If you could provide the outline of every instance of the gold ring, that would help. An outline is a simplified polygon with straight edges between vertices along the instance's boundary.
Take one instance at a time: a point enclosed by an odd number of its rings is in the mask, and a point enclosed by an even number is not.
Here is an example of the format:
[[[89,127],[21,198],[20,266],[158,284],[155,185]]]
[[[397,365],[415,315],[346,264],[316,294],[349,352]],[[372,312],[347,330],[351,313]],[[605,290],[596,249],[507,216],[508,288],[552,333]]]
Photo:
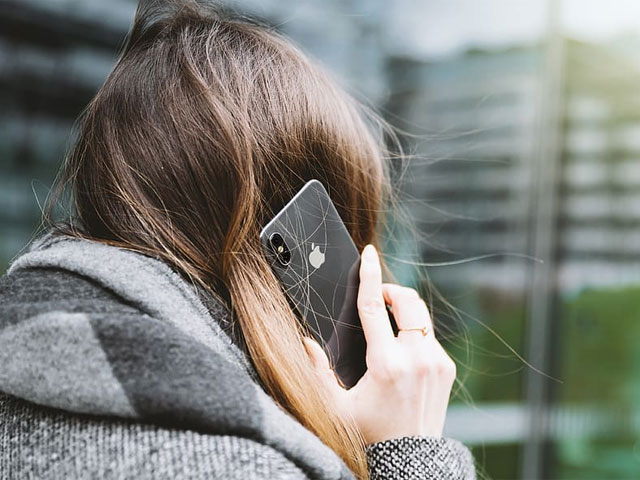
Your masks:
[[[402,329],[398,328],[398,331],[420,331],[424,337],[428,335],[430,329],[426,326],[422,327],[410,328],[406,328]]]

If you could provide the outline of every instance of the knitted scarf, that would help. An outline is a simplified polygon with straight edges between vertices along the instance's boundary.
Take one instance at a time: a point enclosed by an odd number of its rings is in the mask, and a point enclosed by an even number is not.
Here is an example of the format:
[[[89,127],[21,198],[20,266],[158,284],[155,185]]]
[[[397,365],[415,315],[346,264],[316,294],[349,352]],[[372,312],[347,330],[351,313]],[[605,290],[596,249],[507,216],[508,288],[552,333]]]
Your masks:
[[[247,437],[276,448],[312,478],[352,478],[352,474],[338,456],[271,399],[256,382],[250,364],[221,327],[231,318],[227,307],[218,301],[212,316],[193,287],[164,262],[146,255],[96,242],[49,233],[35,240],[10,266],[8,275],[27,269],[52,268],[68,271],[88,279],[113,293],[141,313],[122,316],[107,312],[89,314],[71,309],[29,314],[27,305],[20,311],[0,306],[0,391],[42,405],[76,413],[125,418],[170,427],[220,435]]]

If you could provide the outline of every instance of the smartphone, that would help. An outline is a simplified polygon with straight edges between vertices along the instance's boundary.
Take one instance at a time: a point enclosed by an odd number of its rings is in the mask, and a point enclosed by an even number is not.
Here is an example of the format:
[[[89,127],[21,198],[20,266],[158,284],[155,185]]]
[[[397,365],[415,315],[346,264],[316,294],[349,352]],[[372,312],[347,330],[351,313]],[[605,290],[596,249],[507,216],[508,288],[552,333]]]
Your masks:
[[[357,310],[357,300],[359,277],[360,254],[322,183],[314,179],[306,183],[303,187],[261,231],[260,237],[265,253],[291,304],[310,333],[326,352],[334,370],[345,388],[354,386],[366,371],[366,343]]]

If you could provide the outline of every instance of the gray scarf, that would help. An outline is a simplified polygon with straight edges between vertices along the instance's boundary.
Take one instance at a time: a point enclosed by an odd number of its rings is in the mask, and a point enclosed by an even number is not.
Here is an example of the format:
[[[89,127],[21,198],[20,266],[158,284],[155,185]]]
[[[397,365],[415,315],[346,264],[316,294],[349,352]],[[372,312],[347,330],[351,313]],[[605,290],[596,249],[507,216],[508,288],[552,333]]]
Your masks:
[[[169,427],[194,430],[199,432],[247,437],[276,448],[312,478],[353,478],[351,473],[335,453],[274,402],[253,378],[251,365],[219,325],[229,320],[229,311],[221,303],[214,307],[214,319],[194,289],[164,262],[139,253],[95,242],[47,233],[31,244],[28,250],[14,261],[8,271],[8,276],[24,269],[43,268],[62,269],[85,277],[114,293],[128,304],[136,307],[141,313],[124,318],[108,313],[88,315],[79,311],[50,311],[20,320],[0,314],[0,391],[42,405],[76,413],[127,418]]]

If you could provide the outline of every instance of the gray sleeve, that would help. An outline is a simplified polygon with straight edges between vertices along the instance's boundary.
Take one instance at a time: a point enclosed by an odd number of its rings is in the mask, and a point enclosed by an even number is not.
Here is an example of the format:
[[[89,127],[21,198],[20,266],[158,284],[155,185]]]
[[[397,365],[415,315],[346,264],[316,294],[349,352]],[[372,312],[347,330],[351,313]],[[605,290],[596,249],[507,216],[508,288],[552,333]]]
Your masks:
[[[461,442],[448,438],[424,437],[403,437],[372,444],[367,447],[367,458],[371,480],[401,480],[405,479],[420,480],[434,479],[443,480],[472,480],[476,478],[474,463],[471,453]]]
[[[42,408],[20,400],[0,394],[0,470],[2,478],[41,479],[73,478],[78,479],[201,479],[262,480],[269,479],[298,480],[308,478],[299,468],[275,449],[247,438],[219,435],[206,435],[190,431],[166,429],[157,426],[78,415],[72,415],[56,410]]]

